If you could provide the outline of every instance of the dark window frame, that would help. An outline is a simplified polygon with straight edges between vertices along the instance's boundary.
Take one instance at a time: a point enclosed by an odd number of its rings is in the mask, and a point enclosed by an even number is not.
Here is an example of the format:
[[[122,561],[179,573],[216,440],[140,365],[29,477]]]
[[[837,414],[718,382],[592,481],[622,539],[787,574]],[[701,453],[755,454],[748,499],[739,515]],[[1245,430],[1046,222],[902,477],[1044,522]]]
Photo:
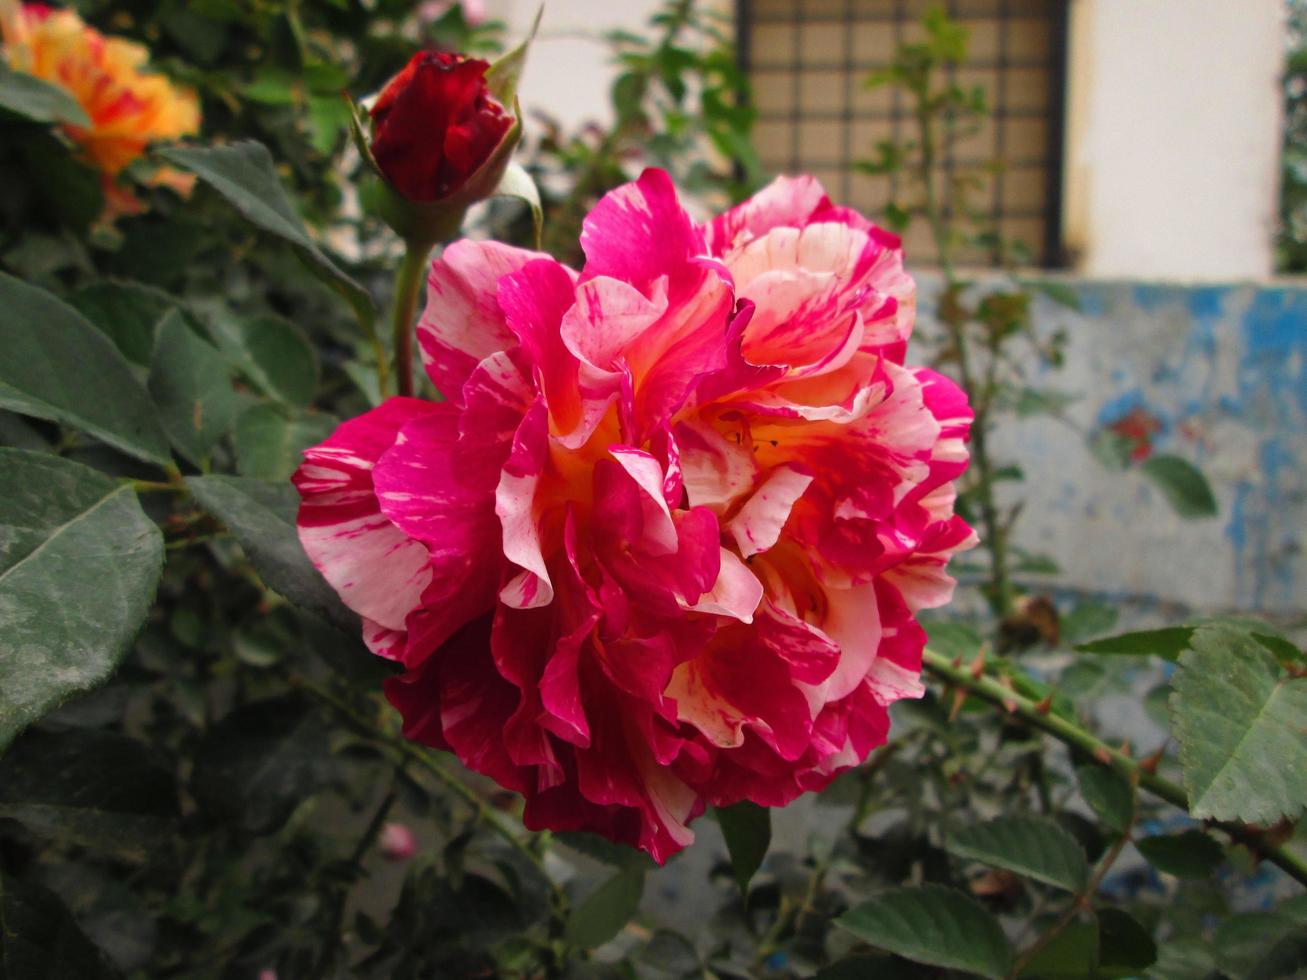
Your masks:
[[[1063,192],[1067,103],[1067,75],[1069,44],[1069,0],[1051,3],[1050,19],[1051,45],[1048,64],[1050,88],[1047,110],[1011,109],[1001,104],[995,106],[994,118],[1039,118],[1047,122],[1046,157],[1039,165],[1046,170],[1045,203],[1039,212],[1044,230],[1038,266],[1051,269],[1065,268],[1067,259],[1063,236]],[[845,0],[842,15],[807,18],[800,3],[796,8],[796,26],[812,21],[845,24],[843,60],[829,65],[802,65],[803,70],[821,69],[844,71],[846,91],[842,110],[820,114],[817,118],[842,122],[842,155],[846,161],[852,158],[852,123],[855,117],[850,88],[867,68],[858,66],[853,56],[853,24],[879,20],[893,26],[896,46],[901,42],[905,25],[911,21],[905,0],[895,0],[894,12],[881,16],[856,13],[856,0]],[[753,0],[734,0],[737,61],[746,78],[751,77],[753,65],[752,31],[756,22]],[[801,59],[801,30],[796,30],[793,49],[794,107],[790,110],[792,162],[798,162]],[[1003,85],[1006,70],[1020,65],[1007,61],[1004,50],[1006,33],[1000,32],[1000,53],[995,64],[977,63],[966,66],[998,69],[999,86]],[[900,94],[895,92],[892,108],[881,116],[892,121],[896,140],[903,115]],[[1004,217],[1019,213],[1003,209],[1002,181],[995,181],[993,213]],[[842,197],[849,199],[850,169],[842,168]],[[996,156],[1001,158],[1004,127],[996,127]],[[1010,15],[1006,0],[1002,0],[999,16],[1000,23]],[[1009,169],[1020,169],[1023,161],[1005,161]],[[956,0],[947,0],[950,13],[956,11]],[[858,118],[875,118],[865,111]]]

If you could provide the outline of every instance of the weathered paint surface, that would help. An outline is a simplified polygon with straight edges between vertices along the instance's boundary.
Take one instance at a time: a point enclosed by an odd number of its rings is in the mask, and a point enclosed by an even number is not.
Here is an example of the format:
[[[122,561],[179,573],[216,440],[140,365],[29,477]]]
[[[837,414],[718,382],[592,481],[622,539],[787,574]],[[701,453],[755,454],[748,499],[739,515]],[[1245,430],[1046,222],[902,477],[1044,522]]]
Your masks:
[[[1034,308],[1041,329],[1065,328],[1069,337],[1065,367],[1036,371],[1031,386],[1059,390],[1077,398],[1065,411],[1070,423],[1043,416],[1004,422],[996,439],[996,454],[1021,466],[1026,482],[1003,489],[1009,500],[1027,499],[1014,536],[1018,546],[1051,557],[1061,569],[1049,585],[1154,601],[1175,602],[1200,611],[1241,608],[1291,617],[1307,613],[1307,298],[1307,285],[1149,285],[1069,280],[1082,308],[1078,313],[1040,296]],[[1178,455],[1200,466],[1212,485],[1221,511],[1215,519],[1186,520],[1176,515],[1156,487],[1138,473],[1137,462],[1152,452]],[[1107,428],[1138,446],[1136,463],[1122,472],[1109,469],[1089,449],[1087,437]]]

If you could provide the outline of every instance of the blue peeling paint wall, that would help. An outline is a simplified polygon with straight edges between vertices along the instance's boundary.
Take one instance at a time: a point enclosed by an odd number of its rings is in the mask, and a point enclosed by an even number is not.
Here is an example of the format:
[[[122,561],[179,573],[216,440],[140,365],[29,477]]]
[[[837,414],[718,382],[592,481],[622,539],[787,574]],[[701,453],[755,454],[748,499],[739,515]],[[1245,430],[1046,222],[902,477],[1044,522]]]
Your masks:
[[[1007,492],[1009,500],[1026,499],[1013,541],[1020,547],[1052,558],[1061,570],[1046,578],[1050,586],[1178,605],[1200,612],[1243,608],[1292,619],[1307,613],[1307,299],[1307,284],[1196,286],[1058,280],[1078,296],[1078,312],[1040,295],[1033,310],[1041,330],[1065,329],[1069,341],[1064,368],[1036,370],[1029,383],[1073,396],[1064,421],[1042,416],[1003,422],[995,441],[996,457],[1021,465],[1026,481]],[[1121,472],[1108,469],[1089,448],[1089,437],[1115,425],[1118,431],[1145,432],[1151,453],[1175,454],[1198,465],[1210,480],[1219,505],[1219,517],[1197,520],[1178,518],[1157,488],[1134,467]],[[931,309],[932,284],[923,281],[923,308]]]

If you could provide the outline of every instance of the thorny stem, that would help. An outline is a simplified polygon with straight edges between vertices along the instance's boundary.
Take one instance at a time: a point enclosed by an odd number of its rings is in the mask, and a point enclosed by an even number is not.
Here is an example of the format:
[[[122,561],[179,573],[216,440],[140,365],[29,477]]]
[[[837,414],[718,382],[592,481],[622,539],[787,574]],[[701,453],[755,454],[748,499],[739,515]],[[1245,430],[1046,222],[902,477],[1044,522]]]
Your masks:
[[[947,682],[1024,720],[1034,727],[1083,752],[1100,764],[1110,767],[1134,784],[1166,802],[1188,812],[1188,796],[1180,785],[1157,774],[1133,757],[1109,745],[1072,721],[1042,707],[991,677],[963,665],[927,648],[923,654],[923,667]],[[1271,841],[1259,831],[1238,823],[1214,822],[1216,827],[1278,867],[1301,884],[1307,887],[1307,858]]]
[[[173,492],[182,493],[186,492],[185,486],[180,484],[156,481],[140,480],[131,480],[130,485],[132,490],[137,493],[154,492]]]
[[[332,910],[331,925],[325,935],[325,941],[312,976],[322,978],[328,975],[340,943],[342,925],[348,896],[346,887],[338,887]],[[349,865],[358,866],[369,848],[375,840],[383,824],[397,800],[397,792],[393,784],[354,846],[349,859]]]
[[[364,329],[368,341],[372,349],[374,359],[376,363],[376,371],[378,386],[377,390],[380,397],[384,399],[387,393],[389,381],[389,371],[387,355],[380,335],[371,317],[360,314],[358,318]]]
[[[788,933],[800,931],[806,917],[813,911],[818,892],[835,859],[833,850],[818,861],[808,881],[804,897],[798,905],[784,898],[771,926],[758,945],[754,961],[755,971],[762,972],[769,957],[780,948],[783,937]],[[861,784],[858,800],[846,829],[847,834],[855,835],[865,818],[871,802],[875,773],[887,763],[901,747],[899,741],[886,744],[859,772]]]
[[[1008,566],[1007,534],[1001,525],[993,491],[994,466],[988,450],[987,439],[989,396],[978,387],[964,322],[955,322],[952,317],[945,321],[956,353],[961,384],[975,406],[975,416],[971,429],[971,456],[984,531],[984,543],[990,554],[990,603],[1001,619],[1011,611],[1012,591]],[[915,92],[917,100],[916,116],[920,138],[919,179],[923,185],[924,199],[923,208],[935,245],[945,291],[951,290],[957,286],[952,260],[952,245],[947,224],[936,189],[936,135],[927,90]]]
[[[431,249],[429,244],[411,241],[406,243],[405,254],[396,276],[393,327],[393,346],[395,354],[395,362],[397,393],[403,397],[411,397],[413,393],[412,353],[415,330],[413,320],[427,258]]]
[[[1017,958],[1008,975],[1009,979],[1019,977],[1028,964],[1074,920],[1081,909],[1091,908],[1091,902],[1107,873],[1119,857],[1127,842],[1132,839],[1132,833],[1138,810],[1137,784],[1132,783],[1130,793],[1130,811],[1126,828],[1099,863],[1093,875],[1083,888],[1076,893],[1072,901],[1050,928],[1038,937],[1034,943]]]
[[[515,850],[537,867],[549,883],[557,908],[561,911],[567,908],[567,898],[546,872],[542,858],[515,830],[515,825],[497,810],[492,807],[427,750],[409,740],[379,731],[376,722],[367,718],[332,692],[301,675],[290,675],[288,679],[291,685],[306,691],[327,705],[362,732],[373,738],[382,737],[385,742],[402,755],[428,771],[472,809],[478,821],[499,835]]]
[[[1008,974],[1008,978],[1017,978],[1039,952],[1061,933],[1075,918],[1082,909],[1089,908],[1092,898],[1097,892],[1105,875],[1115,863],[1130,838],[1129,834],[1122,834],[1100,861],[1092,877],[1083,889],[1076,893],[1073,900],[1057,921],[1036,940],[1028,949],[1017,958]]]
[[[772,925],[759,943],[754,960],[755,972],[763,972],[768,959],[780,948],[782,939],[787,932],[800,930],[805,917],[811,912],[819,890],[833,862],[833,853],[818,862],[809,878],[803,899],[797,904],[783,897]]]

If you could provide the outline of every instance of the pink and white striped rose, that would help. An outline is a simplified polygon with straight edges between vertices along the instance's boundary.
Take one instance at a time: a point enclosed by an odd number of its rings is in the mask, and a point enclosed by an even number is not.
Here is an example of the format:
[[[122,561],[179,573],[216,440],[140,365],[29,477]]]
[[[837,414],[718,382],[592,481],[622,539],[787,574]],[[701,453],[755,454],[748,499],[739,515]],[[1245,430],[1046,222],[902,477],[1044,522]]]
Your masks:
[[[492,242],[457,241],[434,265],[418,334],[427,371],[447,402],[393,398],[310,450],[294,481],[302,496],[300,536],[308,555],[362,621],[368,647],[407,668],[385,687],[411,738],[453,752],[469,767],[524,795],[528,827],[591,830],[644,849],[660,862],[694,839],[688,824],[710,804],[782,805],[861,761],[886,738],[890,703],[920,695],[921,629],[914,614],[951,598],[948,558],[976,540],[954,511],[952,482],[966,467],[970,408],[958,387],[931,371],[902,364],[914,314],[914,290],[896,238],[831,201],[813,178],[780,179],[747,202],[701,227],[687,217],[665,172],[653,170],[604,197],[583,225],[584,267],[579,273],[544,255]]]

